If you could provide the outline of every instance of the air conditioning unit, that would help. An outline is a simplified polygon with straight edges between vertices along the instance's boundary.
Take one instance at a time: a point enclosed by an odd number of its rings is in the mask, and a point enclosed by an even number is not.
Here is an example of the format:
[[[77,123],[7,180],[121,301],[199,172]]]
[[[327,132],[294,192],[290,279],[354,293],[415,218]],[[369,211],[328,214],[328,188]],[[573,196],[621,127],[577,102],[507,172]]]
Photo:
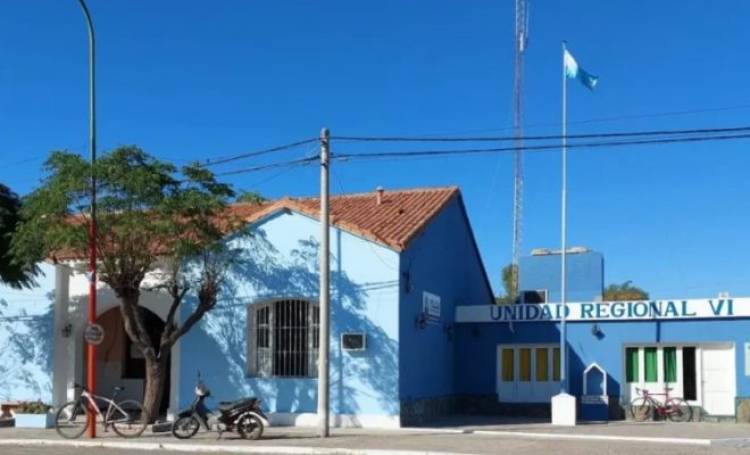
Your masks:
[[[347,351],[364,351],[366,348],[366,334],[362,332],[352,332],[348,333],[341,333],[341,346],[342,350]]]

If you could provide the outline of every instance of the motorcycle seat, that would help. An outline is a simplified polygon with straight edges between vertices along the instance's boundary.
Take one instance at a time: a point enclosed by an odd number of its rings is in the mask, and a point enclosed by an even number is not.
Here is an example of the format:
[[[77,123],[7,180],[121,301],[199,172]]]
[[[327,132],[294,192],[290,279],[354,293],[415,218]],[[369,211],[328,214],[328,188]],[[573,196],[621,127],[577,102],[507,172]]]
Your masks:
[[[248,404],[256,399],[254,396],[249,398],[243,398],[238,400],[232,401],[223,401],[219,403],[219,411],[228,411]]]

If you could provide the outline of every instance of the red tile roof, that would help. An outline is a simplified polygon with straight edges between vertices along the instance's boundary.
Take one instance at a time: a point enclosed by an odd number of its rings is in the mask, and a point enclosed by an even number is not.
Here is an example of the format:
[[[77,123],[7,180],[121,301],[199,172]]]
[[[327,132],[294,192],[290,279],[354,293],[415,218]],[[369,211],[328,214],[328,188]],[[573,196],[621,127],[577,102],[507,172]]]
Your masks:
[[[399,251],[404,250],[408,245],[452,199],[460,194],[458,187],[441,187],[388,191],[383,191],[381,203],[379,205],[376,191],[362,193],[331,196],[330,202],[331,216],[331,223],[335,226]],[[249,222],[256,221],[283,209],[299,212],[319,220],[320,198],[284,198],[276,201],[260,204],[235,204],[232,211]]]
[[[387,191],[383,191],[380,205],[375,192],[339,195],[330,197],[331,224],[354,234],[384,245],[398,251],[403,251],[408,245],[451,200],[461,194],[457,187],[442,187]],[[232,214],[247,222],[254,222],[281,210],[292,210],[319,220],[320,207],[319,198],[292,198],[286,197],[278,200],[261,203],[236,203],[230,207]],[[53,256],[54,260],[75,260],[84,258],[83,253],[70,251],[58,251]]]

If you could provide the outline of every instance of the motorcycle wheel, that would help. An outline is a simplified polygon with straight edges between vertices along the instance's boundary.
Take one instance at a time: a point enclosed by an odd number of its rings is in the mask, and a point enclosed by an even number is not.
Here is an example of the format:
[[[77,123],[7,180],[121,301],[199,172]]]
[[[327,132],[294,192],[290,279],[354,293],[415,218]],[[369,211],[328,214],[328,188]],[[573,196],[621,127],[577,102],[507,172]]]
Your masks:
[[[236,429],[242,438],[250,440],[258,440],[262,435],[264,428],[262,421],[255,416],[251,415],[245,415],[240,417],[236,423]]]
[[[172,427],[172,433],[176,438],[181,439],[188,439],[194,436],[198,431],[200,426],[200,422],[193,416],[185,416],[181,417],[175,421]]]

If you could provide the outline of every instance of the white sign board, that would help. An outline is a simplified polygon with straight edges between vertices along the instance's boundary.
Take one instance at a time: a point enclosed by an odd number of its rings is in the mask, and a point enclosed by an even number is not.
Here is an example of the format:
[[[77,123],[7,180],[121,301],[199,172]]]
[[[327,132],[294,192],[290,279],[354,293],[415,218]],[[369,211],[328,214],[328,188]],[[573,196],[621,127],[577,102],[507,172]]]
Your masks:
[[[441,316],[441,300],[440,296],[427,292],[423,292],[423,312],[427,320],[431,322],[436,322],[440,320]]]
[[[646,301],[584,302],[566,304],[566,320],[572,322],[601,321],[656,320],[677,320],[727,318],[750,318],[750,298],[721,298],[715,299],[666,300]],[[560,321],[562,314],[563,306],[554,302],[544,304],[523,304],[462,306],[456,307],[456,322],[529,322]]]
[[[89,344],[93,345],[97,345],[101,344],[104,338],[105,331],[101,325],[94,323],[89,323],[84,330],[84,340]]]

